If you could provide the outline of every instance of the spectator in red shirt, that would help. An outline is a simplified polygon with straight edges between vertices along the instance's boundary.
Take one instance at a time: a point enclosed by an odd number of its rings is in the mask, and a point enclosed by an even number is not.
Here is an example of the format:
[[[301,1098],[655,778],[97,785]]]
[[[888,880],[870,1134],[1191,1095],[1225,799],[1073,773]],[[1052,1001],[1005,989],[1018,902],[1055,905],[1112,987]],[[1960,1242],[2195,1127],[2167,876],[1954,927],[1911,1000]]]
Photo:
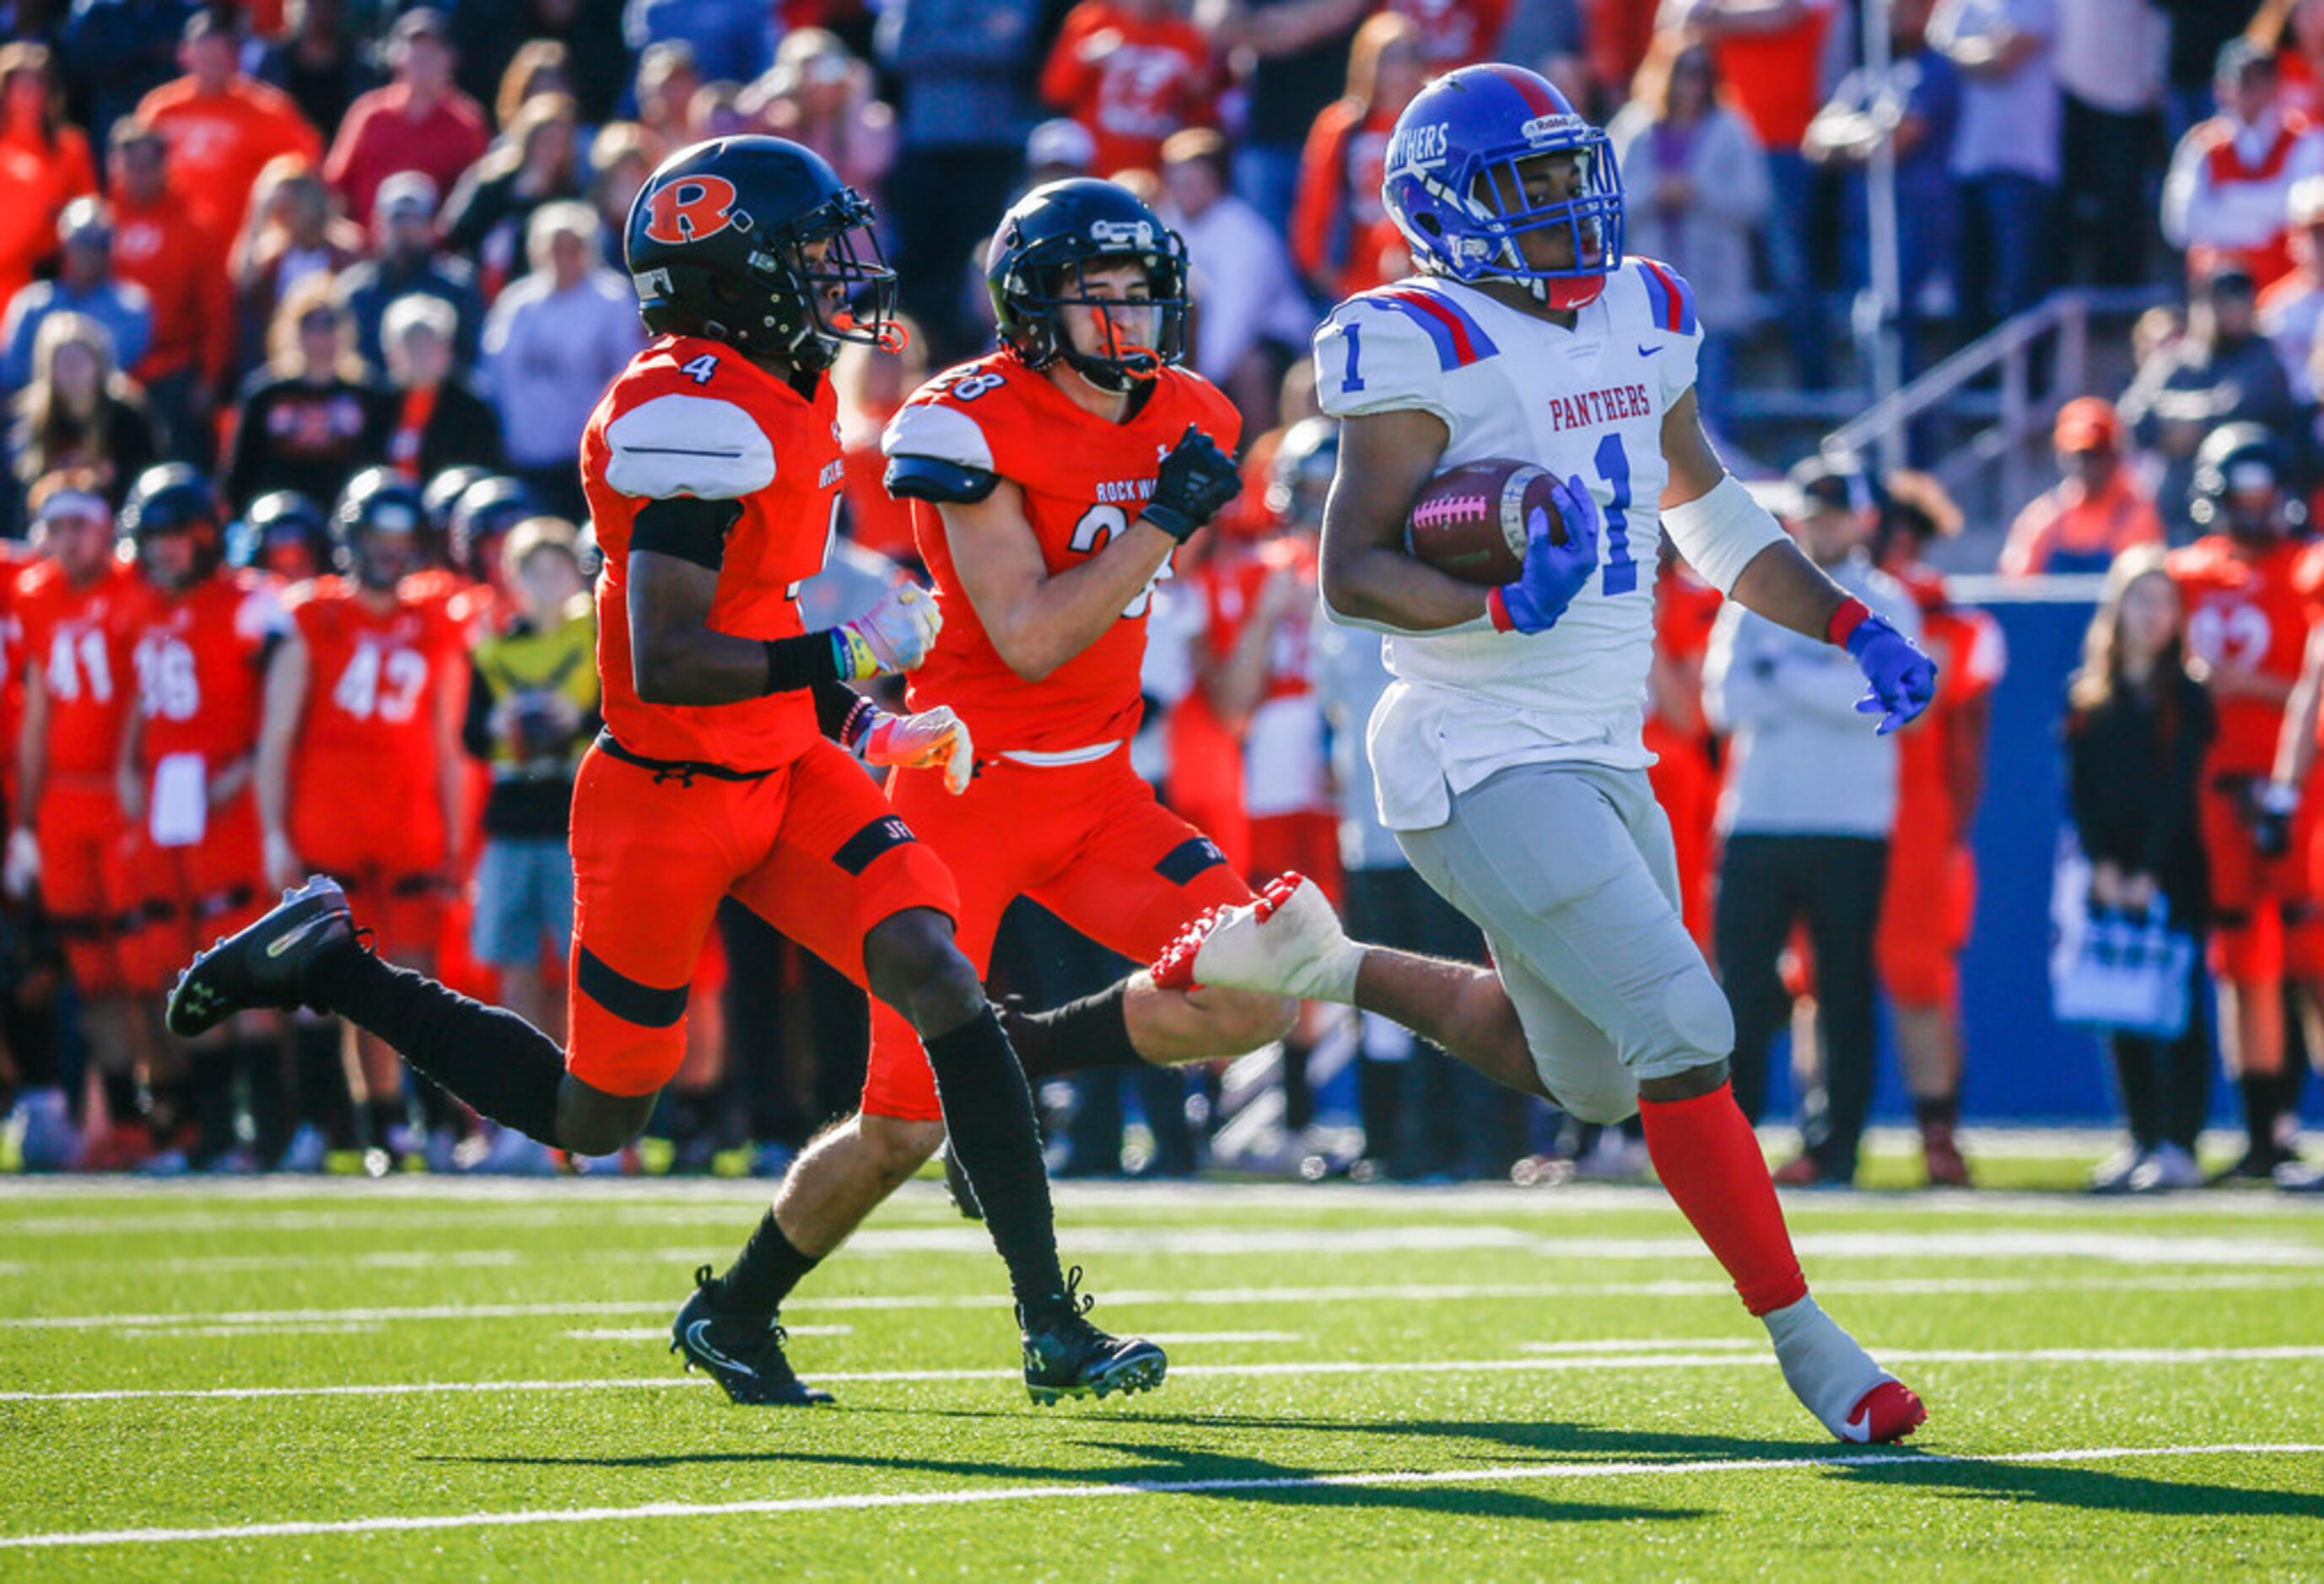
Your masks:
[[[1388,0],[1387,12],[1410,19],[1420,28],[1427,70],[1430,76],[1495,58],[1512,8],[1510,0]]]
[[[1089,128],[1098,146],[1093,173],[1108,177],[1126,169],[1156,169],[1164,140],[1186,125],[1211,124],[1217,74],[1207,37],[1182,15],[1175,0],[1081,0],[1067,15],[1040,77],[1041,97]]]
[[[1318,115],[1305,145],[1289,234],[1295,263],[1316,292],[1337,299],[1381,283],[1382,231],[1394,235],[1380,198],[1386,143],[1397,118],[1425,80],[1425,41],[1419,25],[1406,16],[1385,12],[1370,18],[1358,31],[1351,51],[1346,92]]]
[[[49,50],[37,43],[17,43],[0,48],[0,298],[10,298],[32,280],[35,267],[56,251],[58,221],[68,202],[96,191],[95,172],[87,137],[67,121]]]
[[[407,170],[421,170],[436,181],[438,192],[450,191],[464,171],[485,152],[490,133],[482,107],[453,84],[456,58],[442,14],[425,6],[403,14],[391,33],[389,59],[393,76],[390,85],[361,97],[351,108],[324,165],[324,179],[345,198],[350,217],[367,226],[377,188],[388,176]]]
[[[159,131],[169,143],[169,175],[189,216],[208,239],[208,256],[221,271],[260,173],[271,159],[286,153],[315,160],[322,155],[321,137],[285,92],[245,77],[238,69],[238,42],[231,23],[205,9],[189,19],[178,53],[185,75],[148,93],[138,106],[137,118]]]
[[[152,339],[147,355],[133,372],[167,427],[173,456],[208,467],[216,399],[230,366],[235,327],[232,294],[223,259],[208,256],[208,238],[174,192],[167,179],[168,143],[157,129],[137,118],[117,122],[109,139],[107,174],[115,211],[114,265],[116,275],[143,288],[152,304]]]

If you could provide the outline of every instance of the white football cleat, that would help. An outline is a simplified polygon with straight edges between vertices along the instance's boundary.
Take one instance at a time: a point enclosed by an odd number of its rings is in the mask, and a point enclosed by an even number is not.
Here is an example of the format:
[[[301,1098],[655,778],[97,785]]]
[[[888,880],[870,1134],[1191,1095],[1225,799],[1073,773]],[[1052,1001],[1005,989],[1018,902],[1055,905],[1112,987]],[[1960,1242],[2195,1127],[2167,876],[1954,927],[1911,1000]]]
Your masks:
[[[1349,940],[1327,898],[1312,879],[1287,872],[1270,883],[1252,903],[1211,910],[1189,925],[1156,961],[1151,970],[1156,984],[1166,989],[1225,988],[1352,1005],[1364,948]]]
[[[1928,1418],[1926,1409],[1915,1394],[1885,1370],[1809,1296],[1762,1317],[1769,1331],[1784,1377],[1800,1401],[1839,1441],[1854,1443],[1883,1443],[1902,1440]]]

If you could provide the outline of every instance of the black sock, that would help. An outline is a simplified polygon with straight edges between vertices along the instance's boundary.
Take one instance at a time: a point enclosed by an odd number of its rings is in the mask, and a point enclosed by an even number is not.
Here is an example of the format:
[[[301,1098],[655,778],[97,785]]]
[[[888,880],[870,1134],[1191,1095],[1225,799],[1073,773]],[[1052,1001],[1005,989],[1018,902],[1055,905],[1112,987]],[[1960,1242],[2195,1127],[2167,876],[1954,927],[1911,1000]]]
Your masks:
[[[2195,1154],[2202,1128],[2209,1118],[2213,1079],[2212,1053],[2200,1018],[2187,1033],[2162,1052],[2164,1092],[2167,1097],[2162,1120],[2164,1139]]]
[[[409,1111],[400,1091],[394,1099],[373,1099],[365,1108],[370,1145],[381,1148],[392,1148],[397,1134],[409,1127]]]
[[[138,1086],[134,1073],[129,1072],[107,1072],[100,1075],[110,1124],[116,1128],[134,1125],[140,1115]]]
[[[1957,1094],[1948,1094],[1941,1097],[1914,1100],[1913,1106],[1917,1127],[1924,1135],[1933,1131],[1951,1132],[1957,1123],[1959,1107]]]
[[[355,1144],[354,1104],[348,1081],[339,1024],[335,1022],[300,1023],[294,1028],[300,1120],[317,1128],[330,1149],[347,1149]]]
[[[2263,1155],[2269,1153],[2274,1147],[2273,1128],[2281,1079],[2280,1073],[2253,1074],[2246,1073],[2239,1081],[2246,1127],[2251,1150]]]
[[[286,1054],[280,1037],[272,1036],[247,1041],[235,1047],[253,1130],[253,1145],[258,1162],[269,1167],[278,1159],[287,1145],[293,1122],[285,1085]]]
[[[1108,1067],[1135,1067],[1146,1064],[1132,1045],[1126,1023],[1125,1002],[1127,981],[1120,981],[1100,991],[1045,1012],[1028,1012],[1013,999],[1000,1010],[1003,1027],[1028,1080],[1036,1081],[1065,1073]]]
[[[189,1157],[198,1164],[205,1164],[225,1154],[236,1144],[235,1048],[231,1045],[193,1050],[189,1058],[189,1103],[198,1137]]]
[[[1310,1048],[1296,1033],[1284,1041],[1281,1049],[1281,1080],[1284,1100],[1284,1125],[1294,1136],[1303,1132],[1313,1120],[1314,1101],[1307,1068]]]
[[[1385,1062],[1360,1055],[1357,1064],[1358,1113],[1364,1136],[1364,1157],[1400,1168],[1409,1164],[1407,1153],[1398,1150],[1399,1139],[1403,1133],[1404,1091],[1409,1061]]]
[[[2280,1076],[2280,1084],[2276,1098],[2276,1110],[2278,1117],[2297,1115],[2302,1097],[2307,1076],[2307,1067],[2304,1062],[2292,1060],[2288,1058]]]
[[[772,1319],[783,1300],[820,1260],[799,1251],[780,1229],[771,1208],[728,1270],[714,1281],[714,1306],[724,1312]]]
[[[2154,1061],[2159,1052],[2153,1043],[2144,1038],[2117,1035],[2109,1043],[2132,1140],[2139,1150],[2147,1150],[2164,1141],[2171,1130],[2164,1123],[2163,1094]]]
[[[314,987],[327,1008],[388,1042],[413,1069],[438,1082],[484,1116],[553,1147],[561,1147],[556,1129],[557,1097],[564,1078],[564,1054],[555,1043],[513,1013],[475,1001],[417,972],[393,967],[364,951],[348,950],[331,958]]]
[[[1009,1268],[1013,1293],[1029,1315],[1065,1304],[1065,1283],[1056,1248],[1052,1205],[1029,1087],[995,1012],[988,1006],[967,1024],[924,1042],[945,1115],[953,1153],[970,1179],[996,1248]]]

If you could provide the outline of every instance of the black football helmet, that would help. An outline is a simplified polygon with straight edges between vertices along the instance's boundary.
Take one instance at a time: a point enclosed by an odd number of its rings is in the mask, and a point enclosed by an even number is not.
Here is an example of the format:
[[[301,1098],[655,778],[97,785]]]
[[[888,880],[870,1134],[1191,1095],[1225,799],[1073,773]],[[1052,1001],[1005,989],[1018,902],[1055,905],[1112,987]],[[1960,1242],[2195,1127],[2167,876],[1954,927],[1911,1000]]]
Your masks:
[[[423,487],[422,497],[431,536],[438,545],[448,546],[453,514],[459,498],[470,486],[485,478],[495,476],[491,468],[471,464],[445,468],[429,480]]]
[[[373,466],[357,473],[343,489],[331,519],[339,569],[365,588],[389,590],[420,566],[428,522],[423,493],[388,467]]]
[[[2255,422],[2232,422],[2214,428],[2196,451],[2190,482],[2189,516],[2199,528],[2249,539],[2263,539],[2292,531],[2305,520],[2304,509],[2290,488],[2285,448],[2271,430]]]
[[[829,366],[847,341],[900,350],[902,331],[894,323],[896,281],[872,235],[873,208],[819,154],[772,135],[740,135],[696,143],[674,152],[649,177],[632,205],[625,230],[625,253],[645,326],[654,333],[699,336],[724,342],[751,355],[784,355],[798,369],[812,373]]]
[[[1320,530],[1325,502],[1336,472],[1340,438],[1338,423],[1330,418],[1312,417],[1300,420],[1284,433],[1272,461],[1265,502],[1269,515],[1285,527],[1308,530]]]
[[[255,498],[226,535],[226,557],[230,565],[269,572],[289,582],[302,582],[327,572],[333,564],[334,540],[324,510],[308,496],[297,491],[277,489]]]
[[[480,582],[496,581],[499,539],[520,522],[542,511],[529,485],[512,476],[486,474],[466,488],[451,510],[449,540],[453,566],[460,573]]]
[[[209,576],[223,561],[225,546],[220,504],[210,479],[188,464],[170,463],[146,468],[133,483],[117,519],[117,533],[134,546],[139,565],[151,582],[173,591],[188,588]],[[157,540],[178,535],[192,536],[192,557],[184,571],[162,569],[152,556]]]
[[[1187,310],[1187,253],[1182,238],[1135,194],[1108,180],[1075,178],[1043,184],[1024,196],[1004,215],[988,253],[987,280],[1001,339],[1030,368],[1040,369],[1060,359],[1102,389],[1123,392],[1183,359]],[[1152,333],[1144,340],[1123,335],[1119,322],[1120,299],[1093,296],[1084,281],[1086,271],[1125,262],[1139,264],[1146,270]],[[1114,345],[1105,354],[1077,351],[1062,314],[1072,307],[1111,309],[1100,318]]]

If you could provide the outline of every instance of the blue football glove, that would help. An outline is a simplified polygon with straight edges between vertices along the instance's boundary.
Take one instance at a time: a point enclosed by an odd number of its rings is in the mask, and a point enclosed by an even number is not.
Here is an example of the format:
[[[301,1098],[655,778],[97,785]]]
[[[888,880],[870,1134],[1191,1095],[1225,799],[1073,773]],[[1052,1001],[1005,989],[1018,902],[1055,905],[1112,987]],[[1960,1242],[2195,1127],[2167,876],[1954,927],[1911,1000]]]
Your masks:
[[[1857,712],[1882,716],[1877,734],[1888,735],[1921,714],[1933,699],[1936,678],[1935,665],[1926,654],[1878,615],[1866,615],[1848,636],[1844,645],[1871,684],[1866,695],[1855,704]]]
[[[1536,633],[1552,628],[1599,567],[1600,512],[1583,481],[1577,475],[1563,484],[1552,481],[1550,491],[1567,535],[1563,545],[1553,541],[1549,515],[1537,511],[1528,523],[1528,540],[1518,579],[1493,589],[1487,602],[1490,619],[1497,631]]]

